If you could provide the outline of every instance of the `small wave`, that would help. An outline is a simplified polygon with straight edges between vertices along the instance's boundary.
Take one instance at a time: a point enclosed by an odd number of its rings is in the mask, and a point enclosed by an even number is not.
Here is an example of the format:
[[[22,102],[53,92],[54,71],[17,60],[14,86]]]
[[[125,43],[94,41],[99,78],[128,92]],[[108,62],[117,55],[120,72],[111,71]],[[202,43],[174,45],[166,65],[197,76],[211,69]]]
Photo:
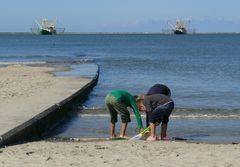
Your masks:
[[[80,117],[95,117],[93,116],[100,117],[109,117],[109,114],[89,114],[83,113],[85,114],[79,114]]]
[[[171,117],[174,118],[179,119],[177,118],[185,119],[183,118],[190,119],[232,119],[240,119],[240,109],[199,109],[181,108],[176,108],[172,113]],[[107,115],[107,117],[109,113],[108,113],[107,109],[103,108],[93,107],[82,107],[80,111],[80,114],[95,115]],[[142,114],[143,117],[145,117],[145,114]],[[133,115],[132,111],[131,114],[132,115]]]
[[[0,65],[20,65],[18,64],[23,65],[27,65],[42,64],[46,64],[46,62],[44,61],[25,61],[23,62],[0,62]]]
[[[86,110],[106,110],[104,108],[98,107],[96,107],[92,106],[94,107],[81,106],[81,109]]]
[[[229,118],[234,119],[240,119],[240,109],[200,109],[182,108],[177,108],[173,111],[172,115],[173,117],[178,118],[190,118],[195,119],[199,118],[214,119],[225,119]]]
[[[80,64],[91,63],[95,63],[95,60],[93,59],[72,59],[66,58],[63,58],[59,59],[55,59],[47,60],[47,63],[50,64]]]
[[[176,119],[240,119],[240,116],[238,115],[231,115],[227,116],[221,115],[171,115],[171,118]],[[98,113],[80,113],[79,116],[88,117],[95,117],[93,116],[100,117],[109,117],[109,114],[107,113],[100,114]],[[141,115],[142,118],[146,118],[146,116],[145,115]],[[131,117],[134,117],[134,114],[131,114]]]
[[[76,63],[94,63],[96,61],[93,59],[82,59],[78,60],[75,60]]]
[[[172,118],[176,118],[176,119],[180,118],[195,119],[240,119],[240,115],[209,115],[203,114],[187,115],[173,115],[175,114],[171,115]]]

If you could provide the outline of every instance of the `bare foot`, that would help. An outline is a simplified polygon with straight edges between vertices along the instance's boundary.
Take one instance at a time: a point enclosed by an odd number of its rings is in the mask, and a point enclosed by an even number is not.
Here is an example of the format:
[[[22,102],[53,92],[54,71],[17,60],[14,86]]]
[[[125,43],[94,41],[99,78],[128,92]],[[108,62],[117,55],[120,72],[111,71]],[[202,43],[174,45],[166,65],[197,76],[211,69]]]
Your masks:
[[[116,134],[113,134],[110,138],[110,139],[115,138],[116,138]]]
[[[161,140],[170,140],[170,138],[166,137],[162,137]]]
[[[124,136],[120,135],[119,138],[123,138],[128,139],[129,137],[125,135]]]
[[[150,141],[155,141],[159,140],[159,137],[157,136],[152,137],[154,136],[150,136],[145,140]]]

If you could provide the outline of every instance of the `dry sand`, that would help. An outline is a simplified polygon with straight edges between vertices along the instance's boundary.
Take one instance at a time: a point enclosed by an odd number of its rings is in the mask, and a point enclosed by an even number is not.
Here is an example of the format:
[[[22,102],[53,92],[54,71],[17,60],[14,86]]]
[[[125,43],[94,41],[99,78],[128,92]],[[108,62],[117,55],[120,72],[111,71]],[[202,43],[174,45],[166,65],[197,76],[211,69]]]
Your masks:
[[[77,142],[59,142],[39,141],[11,146],[0,149],[0,166],[3,167],[7,166],[11,167],[15,166],[30,167],[75,166],[86,167],[88,166],[105,167],[129,167],[133,166],[140,167],[169,167],[183,167],[187,166],[196,167],[240,167],[240,144],[203,144],[179,142],[161,141],[156,142],[136,141],[99,141],[85,142],[81,141]],[[5,131],[10,129],[35,115],[63,98],[71,94],[89,82],[89,79],[57,77],[45,72],[54,70],[52,68],[17,66],[19,65],[0,68],[0,134]]]
[[[45,67],[34,67],[19,65],[7,66],[9,67],[0,68],[0,131],[0,135],[30,119],[34,116],[40,113],[46,109],[59,102],[71,95],[84,86],[90,81],[90,79],[73,77],[56,77],[48,72],[56,70],[56,69]]]
[[[87,166],[96,167],[171,167],[186,167],[184,166],[193,167],[239,167],[240,163],[240,145],[226,144],[203,144],[179,142],[161,141],[154,142],[140,141],[114,141],[92,142],[50,142],[42,141],[40,142],[35,142],[18,145],[0,149],[0,166],[6,167],[19,166],[29,167],[42,166],[46,167],[59,166],[72,166],[89,167]]]

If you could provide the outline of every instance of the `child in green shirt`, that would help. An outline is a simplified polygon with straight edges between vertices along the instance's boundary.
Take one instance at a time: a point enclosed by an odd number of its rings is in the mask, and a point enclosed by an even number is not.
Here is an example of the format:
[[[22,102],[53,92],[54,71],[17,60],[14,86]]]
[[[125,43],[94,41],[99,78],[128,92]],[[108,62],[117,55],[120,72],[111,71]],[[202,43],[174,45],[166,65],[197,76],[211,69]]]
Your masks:
[[[112,138],[116,138],[115,127],[115,123],[117,122],[118,114],[120,114],[122,122],[121,130],[120,133],[119,137],[122,138],[127,138],[126,133],[128,122],[131,122],[130,115],[130,113],[127,108],[128,107],[132,108],[133,110],[137,121],[138,127],[140,130],[141,131],[143,130],[143,126],[142,121],[136,102],[135,98],[128,92],[124,90],[113,90],[106,96],[105,100],[106,106],[110,114],[110,137]]]

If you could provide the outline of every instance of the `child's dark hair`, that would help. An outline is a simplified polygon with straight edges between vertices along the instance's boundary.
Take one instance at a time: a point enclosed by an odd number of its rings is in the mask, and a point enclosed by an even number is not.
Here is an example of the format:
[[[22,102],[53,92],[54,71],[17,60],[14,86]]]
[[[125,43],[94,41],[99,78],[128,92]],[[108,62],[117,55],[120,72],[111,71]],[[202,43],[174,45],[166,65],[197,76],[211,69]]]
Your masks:
[[[140,102],[144,100],[144,95],[141,95],[137,96],[139,95],[134,95],[134,98],[136,102]]]

